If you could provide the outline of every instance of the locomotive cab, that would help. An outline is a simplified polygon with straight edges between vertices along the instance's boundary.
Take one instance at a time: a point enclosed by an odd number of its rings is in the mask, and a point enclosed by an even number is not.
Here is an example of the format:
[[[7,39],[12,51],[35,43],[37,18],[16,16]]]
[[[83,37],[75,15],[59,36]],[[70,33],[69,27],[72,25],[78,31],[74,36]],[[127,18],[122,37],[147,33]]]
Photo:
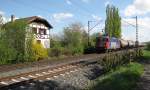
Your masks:
[[[99,37],[97,37],[96,41],[97,39],[96,44],[96,49],[98,52],[107,50],[109,47],[110,43],[109,43],[110,41],[109,37],[103,36]]]
[[[120,40],[119,39],[114,37],[110,38],[108,37],[110,36],[100,36],[102,37],[97,37],[96,41],[97,39],[96,44],[96,49],[98,52],[111,50],[115,50],[120,49]]]

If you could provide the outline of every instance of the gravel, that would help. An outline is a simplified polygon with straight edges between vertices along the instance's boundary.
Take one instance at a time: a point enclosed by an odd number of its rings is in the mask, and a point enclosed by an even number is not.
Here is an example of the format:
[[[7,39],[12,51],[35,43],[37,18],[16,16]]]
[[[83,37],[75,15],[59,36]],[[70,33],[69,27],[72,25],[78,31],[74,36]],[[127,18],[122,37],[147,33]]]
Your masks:
[[[47,78],[50,80],[44,79],[46,80],[33,81],[30,83],[25,84],[22,86],[18,86],[10,90],[79,90],[87,88],[90,84],[91,81],[95,79],[103,73],[102,71],[102,67],[100,67],[100,65],[96,63],[95,64],[91,64],[84,66],[79,67],[72,71],[64,73],[64,75],[62,75],[62,74],[55,77],[51,77]]]

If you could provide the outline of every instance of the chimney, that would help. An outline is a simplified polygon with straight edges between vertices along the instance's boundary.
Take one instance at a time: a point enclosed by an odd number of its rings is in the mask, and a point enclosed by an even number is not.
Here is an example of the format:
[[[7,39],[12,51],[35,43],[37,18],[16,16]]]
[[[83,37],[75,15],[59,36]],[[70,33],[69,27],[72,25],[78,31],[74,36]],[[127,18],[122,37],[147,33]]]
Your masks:
[[[15,16],[13,15],[11,15],[11,21],[12,23],[15,19]]]

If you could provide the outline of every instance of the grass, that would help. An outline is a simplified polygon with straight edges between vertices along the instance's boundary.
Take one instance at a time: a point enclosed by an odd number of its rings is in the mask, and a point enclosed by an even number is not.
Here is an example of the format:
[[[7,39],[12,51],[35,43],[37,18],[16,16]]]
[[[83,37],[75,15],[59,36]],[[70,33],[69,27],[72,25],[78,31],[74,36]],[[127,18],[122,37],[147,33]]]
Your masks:
[[[150,50],[145,50],[147,49],[143,50],[143,58],[145,59],[149,59],[150,61]]]
[[[91,90],[134,90],[134,88],[136,85],[137,80],[138,80],[143,73],[144,68],[143,67],[141,64],[137,63],[131,63],[125,66],[119,67],[118,69],[110,71],[109,73],[102,77],[100,77],[94,81],[96,81],[96,85],[95,83],[90,89]]]

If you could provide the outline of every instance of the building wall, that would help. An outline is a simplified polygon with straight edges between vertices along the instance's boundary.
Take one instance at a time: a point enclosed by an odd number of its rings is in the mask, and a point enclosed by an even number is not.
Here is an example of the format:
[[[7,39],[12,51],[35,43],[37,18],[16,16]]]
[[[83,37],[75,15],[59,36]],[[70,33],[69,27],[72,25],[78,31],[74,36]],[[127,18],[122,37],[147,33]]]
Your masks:
[[[39,41],[43,46],[45,48],[50,48],[50,30],[48,29],[49,28],[44,25],[45,24],[39,23],[34,22],[29,25],[31,31],[29,32],[33,32],[35,37],[38,43]],[[46,32],[43,31],[46,30]]]

